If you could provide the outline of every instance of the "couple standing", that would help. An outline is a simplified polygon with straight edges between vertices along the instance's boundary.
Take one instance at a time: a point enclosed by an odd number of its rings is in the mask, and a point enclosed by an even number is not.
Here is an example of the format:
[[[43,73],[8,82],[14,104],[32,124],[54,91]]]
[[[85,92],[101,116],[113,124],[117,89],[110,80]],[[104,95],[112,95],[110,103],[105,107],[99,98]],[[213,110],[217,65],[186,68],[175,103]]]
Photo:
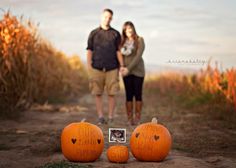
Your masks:
[[[113,123],[113,114],[115,106],[115,96],[119,90],[119,72],[123,77],[126,95],[126,108],[128,120],[129,125],[139,124],[141,115],[142,105],[142,89],[144,78],[145,73],[144,66],[144,62],[142,58],[143,51],[145,46],[143,38],[137,35],[135,28],[132,22],[125,22],[123,26],[122,35],[116,30],[110,26],[110,22],[112,21],[113,13],[112,9],[104,9],[101,16],[101,22],[100,26],[92,31],[91,32],[88,38],[87,51],[87,62],[90,80],[89,84],[92,95],[95,95],[96,107],[99,119],[99,124],[103,124],[107,123],[103,115],[103,104],[102,95],[105,88],[108,95],[108,123]],[[135,107],[133,104],[133,99],[135,96]],[[133,116],[133,109],[135,109],[135,116]]]

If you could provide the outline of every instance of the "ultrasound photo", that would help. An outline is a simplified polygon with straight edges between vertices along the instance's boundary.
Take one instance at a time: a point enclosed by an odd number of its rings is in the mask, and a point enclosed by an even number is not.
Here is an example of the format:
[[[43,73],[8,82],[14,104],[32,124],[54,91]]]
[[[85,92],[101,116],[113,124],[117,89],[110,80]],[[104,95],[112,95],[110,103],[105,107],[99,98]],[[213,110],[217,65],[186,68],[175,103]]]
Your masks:
[[[126,129],[122,128],[109,128],[109,142],[113,142],[124,143],[126,142]]]

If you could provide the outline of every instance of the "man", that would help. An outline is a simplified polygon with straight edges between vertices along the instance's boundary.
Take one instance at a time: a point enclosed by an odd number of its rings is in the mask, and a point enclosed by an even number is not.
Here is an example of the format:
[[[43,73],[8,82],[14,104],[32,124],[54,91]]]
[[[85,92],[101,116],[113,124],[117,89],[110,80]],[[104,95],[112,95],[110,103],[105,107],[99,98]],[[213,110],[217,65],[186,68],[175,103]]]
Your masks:
[[[93,30],[90,34],[88,39],[87,54],[87,63],[90,79],[90,89],[92,94],[95,95],[96,107],[99,119],[99,124],[105,124],[106,122],[103,115],[103,107],[102,96],[105,88],[108,95],[108,122],[113,122],[113,113],[115,106],[115,96],[119,90],[119,67],[123,68],[123,59],[121,53],[119,52],[119,48],[121,40],[121,37],[119,32],[110,26],[110,22],[112,21],[113,11],[110,9],[104,9],[101,16],[101,23],[99,27]]]

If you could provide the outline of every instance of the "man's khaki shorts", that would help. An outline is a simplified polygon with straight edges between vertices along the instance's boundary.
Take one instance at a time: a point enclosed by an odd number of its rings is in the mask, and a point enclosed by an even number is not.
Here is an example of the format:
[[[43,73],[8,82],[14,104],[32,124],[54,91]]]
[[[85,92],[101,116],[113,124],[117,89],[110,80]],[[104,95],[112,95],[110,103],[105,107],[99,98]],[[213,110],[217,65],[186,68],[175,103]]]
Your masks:
[[[120,89],[119,84],[119,73],[118,69],[111,70],[106,72],[102,71],[93,68],[89,70],[89,76],[90,80],[89,85],[90,90],[93,95],[102,95],[105,89],[108,95],[116,95]]]

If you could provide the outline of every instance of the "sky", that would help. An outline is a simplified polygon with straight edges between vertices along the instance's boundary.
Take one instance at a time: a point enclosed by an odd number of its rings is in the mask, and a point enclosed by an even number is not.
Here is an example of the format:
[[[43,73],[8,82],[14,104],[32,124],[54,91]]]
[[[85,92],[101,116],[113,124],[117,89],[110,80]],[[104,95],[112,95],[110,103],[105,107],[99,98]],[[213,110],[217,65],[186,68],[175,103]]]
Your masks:
[[[230,68],[236,65],[236,0],[137,0],[58,0],[0,0],[0,8],[6,10],[10,9],[13,14],[19,16],[23,14],[25,19],[30,19],[36,23],[40,23],[39,28],[40,34],[47,39],[58,49],[63,51],[68,55],[78,54],[82,60],[86,61],[86,53],[87,39],[90,31],[99,26],[101,13],[104,8],[111,8],[114,12],[113,20],[111,26],[121,32],[124,21],[132,21],[136,28],[138,34],[144,38],[146,47],[143,56],[146,66],[153,65],[158,65],[197,68],[202,68],[211,57],[212,62],[218,61],[224,68]]]

